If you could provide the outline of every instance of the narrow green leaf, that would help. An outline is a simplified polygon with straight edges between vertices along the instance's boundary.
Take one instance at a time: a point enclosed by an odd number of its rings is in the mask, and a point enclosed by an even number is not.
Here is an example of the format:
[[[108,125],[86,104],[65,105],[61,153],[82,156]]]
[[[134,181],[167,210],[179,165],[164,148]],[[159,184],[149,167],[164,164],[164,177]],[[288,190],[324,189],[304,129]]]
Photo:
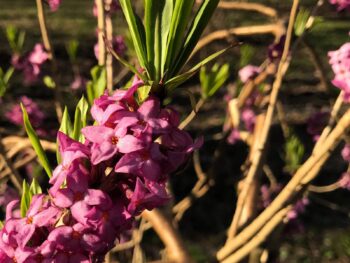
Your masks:
[[[174,1],[172,0],[165,0],[165,2],[164,6],[162,10],[161,19],[161,27],[160,25],[161,33],[161,75],[163,78],[165,71],[165,66],[167,55],[168,50],[167,47],[168,39],[170,28],[172,16],[173,15]]]
[[[51,178],[52,174],[52,170],[51,170],[49,162],[45,153],[38,137],[30,122],[27,112],[25,108],[21,102],[21,106],[23,114],[23,120],[25,128],[26,131],[30,141],[38,157],[40,163],[46,171],[47,175]]]
[[[2,221],[0,221],[0,231],[4,226],[4,225]]]
[[[200,62],[188,71],[167,81],[165,84],[166,88],[171,92],[172,90],[186,81],[190,78],[203,66],[209,62],[213,60],[224,53],[234,45],[232,45],[228,47],[213,54],[209,56],[205,59]]]
[[[172,76],[178,73],[183,67],[194,49],[198,42],[203,32],[210,20],[220,0],[206,0],[208,1],[203,1],[193,20],[186,37],[185,42],[180,55],[176,59],[175,65],[172,69],[170,75]]]
[[[8,84],[13,74],[15,69],[13,68],[15,67],[9,67],[5,74],[4,73],[3,79],[6,85],[7,84]]]
[[[82,97],[79,102],[78,101],[77,107],[80,111],[81,115],[81,128],[85,127],[87,123],[87,114],[89,107],[88,103],[83,95]],[[82,133],[80,131],[79,136],[79,141],[83,143],[85,139]]]
[[[82,128],[81,113],[80,109],[77,107],[75,112],[74,123],[73,134],[72,138],[75,140],[79,140],[81,128]]]
[[[18,35],[17,44],[17,51],[20,52],[21,52],[21,51],[23,48],[24,43],[26,34],[25,31],[20,31]]]
[[[219,88],[223,86],[224,82],[225,83],[229,76],[229,66],[228,64],[224,64],[223,66],[216,71],[214,73],[214,79],[212,85],[209,86],[208,96],[210,97],[214,95],[219,89]]]
[[[156,22],[158,18],[158,9],[159,3],[157,3],[163,0],[152,1],[154,0],[144,0],[145,11],[144,18],[145,25],[146,43],[147,55],[147,59],[149,66],[149,72],[151,79],[155,79],[155,69],[154,65],[155,53],[156,50],[154,49],[155,45],[156,37]]]
[[[35,179],[37,178],[33,178],[32,182],[29,189],[30,193],[33,195],[41,194],[42,192],[42,190],[37,180]]]
[[[254,55],[255,51],[254,47],[250,45],[246,44],[245,44],[240,47],[240,55],[241,53],[240,59],[240,63],[239,61],[240,68],[242,68],[250,63],[251,60]]]
[[[294,25],[294,32],[296,36],[300,36],[304,33],[306,26],[308,20],[310,16],[310,12],[306,9],[305,8],[301,8],[297,15]]]
[[[68,111],[67,107],[65,107],[64,110],[60,126],[59,130],[68,136],[71,137],[73,136],[73,129],[72,124]],[[58,142],[57,144],[57,148],[56,153],[57,163],[60,163],[61,161],[61,157],[58,146]]]
[[[187,95],[189,96],[190,102],[192,109],[195,113],[197,113],[197,109],[196,109],[197,107],[196,106],[197,104],[194,94],[188,90],[186,90]]]
[[[93,82],[92,81],[88,81],[86,85],[87,98],[88,98],[89,105],[92,105],[94,100]]]
[[[195,0],[176,0],[174,10],[171,21],[168,39],[167,50],[167,56],[165,70],[169,69],[171,64],[174,63],[175,59],[180,51],[182,47],[186,26],[188,25],[189,19]]]
[[[135,49],[138,58],[141,65],[141,67],[148,69],[147,64],[147,56],[146,51],[145,40],[143,36],[145,30],[143,26],[139,21],[138,23],[138,18],[134,12],[132,7],[131,0],[120,0],[119,2],[123,11],[125,17],[129,28]]]
[[[29,189],[30,188],[28,184],[25,180],[23,180],[22,189],[22,194],[20,206],[21,217],[25,217],[28,209],[30,205],[32,195]]]
[[[68,136],[71,136],[73,131],[72,124],[68,111],[67,107],[65,107],[64,110],[61,123],[59,130],[60,131],[64,133]]]

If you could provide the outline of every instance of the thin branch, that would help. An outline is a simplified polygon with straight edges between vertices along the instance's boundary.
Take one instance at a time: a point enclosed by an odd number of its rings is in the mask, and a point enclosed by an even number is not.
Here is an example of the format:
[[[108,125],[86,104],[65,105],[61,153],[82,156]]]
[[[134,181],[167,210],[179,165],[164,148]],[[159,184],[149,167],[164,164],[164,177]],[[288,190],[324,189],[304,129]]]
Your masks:
[[[179,233],[171,223],[171,222],[159,209],[155,209],[151,211],[146,210],[142,213],[142,217],[146,219],[151,223],[153,228],[157,234],[166,246],[167,255],[170,262],[185,263],[183,262],[189,263],[193,262],[193,261],[188,252],[186,247],[181,238]]]
[[[46,21],[45,12],[43,6],[43,1],[41,0],[36,0],[37,9],[37,13],[40,29],[43,42],[45,49],[46,50],[48,54],[48,58],[51,62],[52,72],[54,75],[54,79],[56,84],[55,91],[55,108],[56,112],[59,122],[61,121],[63,112],[62,109],[61,101],[62,101],[60,88],[59,88],[56,75],[57,67],[54,55],[54,51],[50,40],[47,28]]]
[[[104,66],[106,61],[106,52],[104,40],[105,28],[105,19],[104,4],[104,0],[96,0],[97,12],[97,16],[98,22],[97,20],[98,26],[97,24],[98,32],[98,58],[98,63],[100,66]]]
[[[322,186],[310,185],[308,186],[308,190],[312,192],[319,193],[325,193],[334,191],[340,188],[340,184],[338,180],[337,182],[334,183],[326,186]]]
[[[184,129],[195,117],[198,112],[205,102],[205,99],[201,98],[197,103],[195,107],[191,112],[186,118],[186,119],[181,122],[179,126],[179,129]]]
[[[277,10],[267,6],[257,3],[238,2],[220,1],[218,7],[218,8],[225,9],[234,10],[238,10],[255,11],[270,17],[277,17]],[[197,0],[198,3],[199,0]]]
[[[286,186],[266,209],[254,220],[234,238],[231,240],[217,253],[217,259],[222,260],[231,254],[253,237],[278,211],[302,190],[304,186],[312,180],[317,174],[317,170],[312,169],[316,166],[321,166],[327,160],[331,153],[340,141],[343,135],[350,127],[350,109],[341,118],[336,126],[325,140],[322,145],[314,155],[310,156],[308,160],[300,167]]]
[[[291,206],[285,208],[280,211],[272,218],[266,224],[259,232],[257,232],[255,236],[240,249],[238,250],[233,254],[221,262],[224,263],[232,263],[239,262],[243,259],[254,249],[264,242],[271,232],[275,229],[277,225],[279,225],[286,216],[288,212],[291,208]]]
[[[276,36],[281,36],[284,32],[283,21],[278,21],[278,22],[270,24],[246,26],[220,30],[213,32],[203,37],[198,43],[191,55],[191,57],[205,46],[216,40],[229,38],[234,35],[241,36],[255,35],[268,34],[272,34]]]
[[[241,194],[239,196],[237,203],[237,207],[229,230],[228,237],[231,238],[235,235],[239,224],[242,211],[243,205],[247,197],[249,190],[250,183],[255,177],[255,175],[260,167],[261,162],[266,143],[275,109],[276,102],[278,97],[279,91],[282,83],[283,77],[289,65],[287,61],[292,37],[294,23],[297,12],[297,8],[300,0],[294,0],[290,16],[287,32],[286,39],[283,52],[278,68],[275,81],[274,81],[270,97],[269,106],[267,110],[266,117],[260,136],[258,140],[258,147],[257,147],[252,160],[252,164],[248,172],[247,177],[247,183],[244,184]]]

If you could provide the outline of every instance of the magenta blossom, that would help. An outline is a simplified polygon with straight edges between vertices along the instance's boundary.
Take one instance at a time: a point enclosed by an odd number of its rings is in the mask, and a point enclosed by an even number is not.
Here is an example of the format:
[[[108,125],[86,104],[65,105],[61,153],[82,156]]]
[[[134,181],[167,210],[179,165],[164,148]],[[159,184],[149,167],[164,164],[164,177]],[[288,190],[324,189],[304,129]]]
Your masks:
[[[350,101],[350,42],[343,44],[338,50],[328,52],[328,55],[330,59],[329,62],[335,75],[333,80],[332,81],[333,85],[340,89],[344,92],[344,99],[347,103],[348,102]]]
[[[344,174],[343,172],[341,179],[340,178],[339,183],[340,187],[345,189],[350,190],[350,173],[346,172]]]
[[[21,102],[26,109],[30,120],[34,128],[40,128],[44,122],[45,116],[44,112],[40,109],[37,103],[36,103],[31,99],[23,95],[20,99]],[[16,125],[20,125],[19,126],[23,125],[23,117],[21,108],[19,104],[17,104],[13,106],[11,110],[5,113],[5,115],[9,121]]]
[[[318,140],[320,135],[324,128],[327,124],[329,116],[329,113],[327,112],[317,112],[312,115],[311,115],[307,121],[307,133],[308,133],[312,136],[314,141],[316,141]]]
[[[349,10],[350,10],[350,0],[329,0],[329,1],[332,5],[336,5],[337,7],[337,11],[341,11],[346,9]]]
[[[47,0],[48,3],[51,11],[53,12],[57,11],[62,1],[63,0]]]
[[[258,67],[253,65],[248,65],[239,70],[239,74],[238,72],[241,81],[244,83],[245,83],[250,80],[254,79],[261,71],[262,70]]]

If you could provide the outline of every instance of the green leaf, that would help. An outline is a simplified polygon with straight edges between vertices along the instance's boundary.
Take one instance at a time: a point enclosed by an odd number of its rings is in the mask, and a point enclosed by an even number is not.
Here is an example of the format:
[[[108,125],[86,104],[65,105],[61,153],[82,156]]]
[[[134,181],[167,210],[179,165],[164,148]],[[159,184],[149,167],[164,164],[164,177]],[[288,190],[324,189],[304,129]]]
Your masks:
[[[13,74],[15,69],[13,68],[15,67],[9,67],[5,74],[4,73],[3,79],[6,84],[8,84]]]
[[[31,191],[30,193],[30,188],[28,184],[25,180],[23,180],[22,189],[22,194],[20,206],[21,218],[25,217],[28,209],[29,208],[32,196]]]
[[[79,42],[76,40],[73,40],[69,41],[66,45],[66,50],[71,62],[74,63],[76,61],[77,57],[77,53],[79,45]]]
[[[168,34],[167,55],[165,70],[166,70],[171,68],[170,64],[174,63],[175,59],[178,55],[182,48],[185,31],[187,24],[188,26],[189,19],[195,0],[176,0],[174,9],[170,25],[169,36]]]
[[[302,162],[305,150],[304,146],[300,140],[296,135],[291,135],[287,140],[284,148],[285,152],[285,161],[286,165],[285,169],[290,173],[293,173],[298,169]]]
[[[73,129],[72,124],[68,111],[67,107],[65,107],[64,110],[60,126],[59,130],[68,136],[71,137],[73,136]],[[56,153],[57,163],[60,163],[61,161],[61,156],[59,150],[59,149],[57,146],[57,148]],[[58,147],[58,141],[57,144]]]
[[[165,65],[167,57],[168,49],[167,50],[168,37],[169,35],[172,16],[173,15],[174,1],[172,0],[165,0],[165,3],[163,7],[162,12],[160,15],[161,17],[161,27],[160,25],[161,33],[161,76],[164,76],[165,72]]]
[[[193,67],[193,68],[186,72],[169,80],[165,83],[167,89],[171,92],[175,88],[183,83],[193,76],[200,68],[209,62],[213,60],[224,53],[234,45],[232,45],[228,47],[213,54],[209,56]]]
[[[229,76],[229,66],[228,64],[224,64],[223,66],[213,73],[214,73],[214,75],[212,83],[208,88],[208,96],[210,97],[214,95],[218,90],[219,88],[223,86],[224,82],[225,83]]]
[[[193,93],[188,90],[186,90],[187,95],[189,96],[190,102],[192,109],[196,114],[197,112],[197,102]]]
[[[81,113],[80,109],[77,107],[75,112],[74,123],[73,134],[72,138],[75,140],[79,140],[81,129],[82,128]]]
[[[241,68],[249,64],[253,56],[254,56],[255,50],[253,46],[247,44],[240,46],[240,53],[241,55],[239,64],[240,68]]]
[[[88,103],[83,95],[82,97],[78,103],[77,105],[77,109],[79,109],[80,113],[80,125],[79,136],[78,140],[83,143],[85,139],[81,132],[80,133],[81,128],[85,127],[87,123],[87,114],[89,107]]]
[[[151,86],[149,85],[145,85],[137,89],[138,101],[140,103],[141,103],[147,99],[149,94],[151,90]]]
[[[56,84],[55,82],[50,76],[46,75],[45,77],[44,75],[43,81],[46,86],[51,89],[52,89],[56,88]]]
[[[64,133],[68,136],[71,136],[73,131],[72,124],[68,111],[67,107],[65,107],[62,118],[61,124],[59,130],[60,131]]]
[[[23,114],[23,120],[25,128],[26,131],[30,141],[38,157],[38,160],[45,170],[48,175],[51,179],[52,173],[48,159],[45,153],[38,137],[30,122],[27,112],[25,108],[21,102],[21,106]]]
[[[186,37],[185,42],[180,55],[176,60],[175,66],[172,69],[170,75],[174,75],[178,73],[183,67],[194,49],[198,42],[203,32],[210,20],[213,14],[217,7],[219,0],[206,0],[208,1],[203,1],[193,20]]]
[[[2,221],[0,221],[0,231],[4,226],[4,225]]]
[[[154,0],[144,0],[145,12],[144,16],[145,28],[146,41],[147,59],[149,66],[149,73],[151,78],[154,79],[155,77],[155,69],[154,65],[156,64],[154,62],[155,58],[155,52],[158,52],[155,50],[156,34],[156,25],[158,17],[158,13],[159,3],[163,0],[152,1]]]
[[[92,81],[87,82],[87,92],[88,100],[91,106],[93,104],[93,100],[99,97],[103,94],[106,87],[106,70],[104,66],[100,66],[96,65],[98,66],[93,67],[90,72],[92,77]]]
[[[33,195],[41,194],[42,192],[42,190],[37,180],[35,179],[37,178],[33,178],[32,182],[30,186],[29,190],[33,197]]]
[[[297,15],[294,25],[294,32],[296,36],[300,36],[304,33],[306,26],[308,20],[310,16],[310,12],[306,9],[301,7]]]
[[[120,0],[119,2],[120,4],[126,19],[130,32],[132,38],[136,53],[140,63],[141,67],[146,68],[148,71],[147,62],[147,57],[145,44],[145,40],[143,36],[145,30],[143,26],[139,21],[139,19],[132,9],[131,0]]]

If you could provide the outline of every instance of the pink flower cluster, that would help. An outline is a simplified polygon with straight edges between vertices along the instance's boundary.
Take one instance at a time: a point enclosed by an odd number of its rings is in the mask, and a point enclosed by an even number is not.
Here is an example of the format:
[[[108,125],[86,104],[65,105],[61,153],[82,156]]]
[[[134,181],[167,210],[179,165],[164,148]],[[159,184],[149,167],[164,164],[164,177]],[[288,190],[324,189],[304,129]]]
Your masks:
[[[25,83],[30,84],[38,80],[39,75],[41,71],[41,67],[44,62],[48,59],[48,54],[44,49],[43,45],[41,44],[36,44],[33,49],[29,54],[22,56],[18,54],[14,54],[12,58],[12,64],[15,68],[16,69],[22,71],[24,75],[24,79]]]
[[[344,44],[337,50],[328,52],[328,55],[330,59],[329,62],[335,75],[334,79],[332,81],[333,85],[340,89],[344,92],[344,99],[346,102],[350,102],[350,42]]]
[[[160,100],[152,96],[139,105],[133,95],[143,83],[136,80],[130,89],[118,91],[111,96],[106,94],[95,100],[91,110],[96,125],[83,128],[82,132],[86,139],[84,144],[74,140],[62,133],[58,133],[59,150],[61,155],[61,164],[57,166],[50,181],[49,195],[35,195],[25,218],[16,218],[11,212],[16,202],[11,202],[7,208],[7,216],[5,224],[0,233],[0,262],[15,262],[19,263],[42,262],[102,262],[106,253],[113,248],[115,242],[121,234],[130,228],[134,218],[145,209],[152,209],[166,203],[169,199],[166,189],[167,175],[176,170],[186,161],[190,153],[201,145],[201,140],[193,141],[188,133],[177,128],[179,124],[179,115],[172,108],[161,108]]]
[[[350,0],[329,0],[330,3],[337,6],[337,11],[341,11],[345,9],[346,9],[350,10]]]
[[[53,12],[57,11],[62,1],[63,0],[49,0],[47,1],[49,5],[51,11]]]
[[[238,72],[241,81],[243,82],[241,83],[246,83],[246,82],[255,78],[261,71],[261,69],[257,66],[252,65],[248,65],[239,70],[239,74]]]
[[[43,111],[39,108],[38,104],[33,101],[33,100],[26,96],[22,96],[20,99],[21,102],[26,109],[33,127],[38,128],[42,125],[45,118],[45,115]],[[23,125],[23,119],[22,112],[21,108],[19,104],[17,104],[12,107],[10,111],[6,112],[5,115],[8,120],[14,124],[19,126]]]

